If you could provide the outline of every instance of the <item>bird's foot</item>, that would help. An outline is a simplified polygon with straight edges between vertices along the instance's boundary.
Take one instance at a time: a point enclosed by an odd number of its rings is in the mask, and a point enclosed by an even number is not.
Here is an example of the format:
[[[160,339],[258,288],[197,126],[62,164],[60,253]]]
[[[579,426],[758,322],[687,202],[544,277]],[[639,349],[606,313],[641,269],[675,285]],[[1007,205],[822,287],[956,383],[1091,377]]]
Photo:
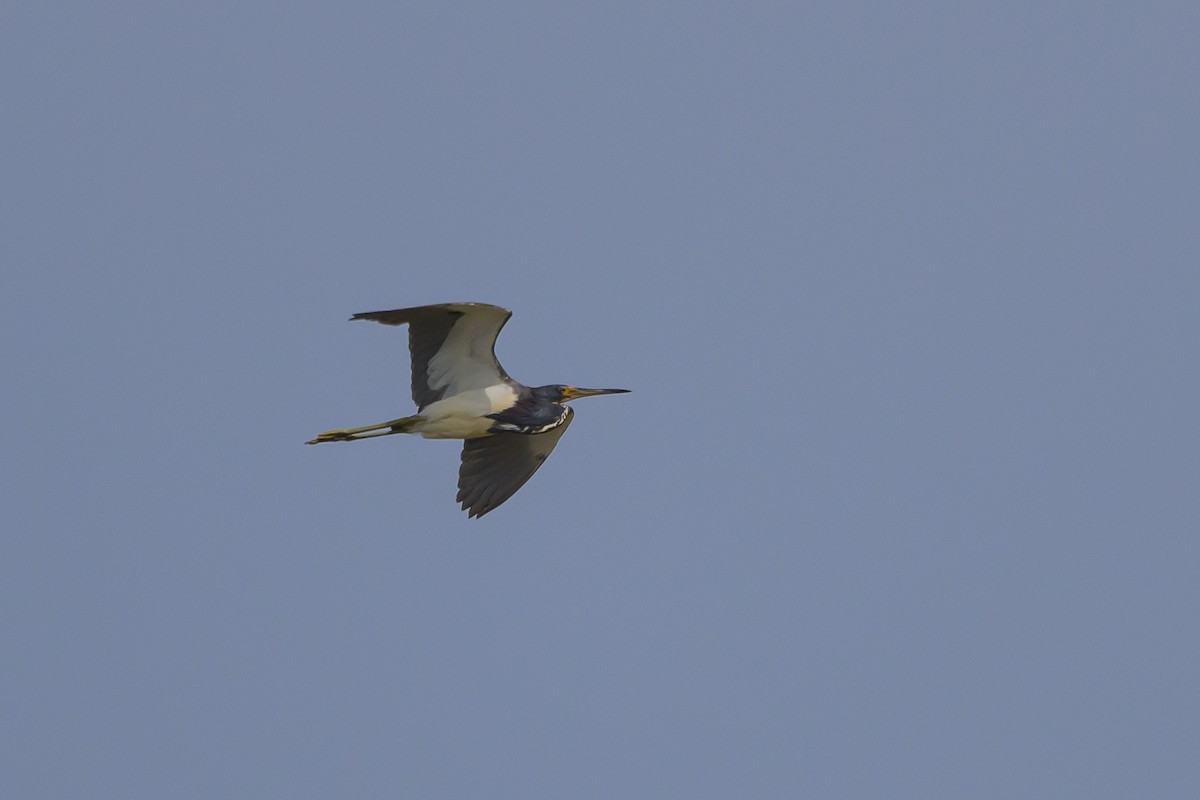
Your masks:
[[[332,430],[320,434],[315,438],[304,443],[309,445],[327,442],[342,441],[346,441],[351,440],[352,436],[351,432],[347,430]]]

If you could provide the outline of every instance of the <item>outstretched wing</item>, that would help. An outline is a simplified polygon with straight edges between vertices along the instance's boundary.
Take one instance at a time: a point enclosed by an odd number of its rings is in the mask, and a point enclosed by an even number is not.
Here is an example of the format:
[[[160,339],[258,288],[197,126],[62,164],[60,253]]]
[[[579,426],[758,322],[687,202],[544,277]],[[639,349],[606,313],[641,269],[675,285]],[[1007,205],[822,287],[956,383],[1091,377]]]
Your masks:
[[[502,504],[527,482],[551,453],[573,418],[573,412],[570,408],[561,424],[542,434],[498,433],[465,441],[459,475],[457,499],[468,512],[470,517],[480,517]]]
[[[412,363],[412,397],[419,409],[441,399],[466,391],[482,389],[510,380],[496,358],[493,348],[498,334],[511,315],[511,311],[497,306],[474,303],[452,303],[395,310],[354,314],[352,320],[366,319],[394,326],[409,324],[409,346]]]

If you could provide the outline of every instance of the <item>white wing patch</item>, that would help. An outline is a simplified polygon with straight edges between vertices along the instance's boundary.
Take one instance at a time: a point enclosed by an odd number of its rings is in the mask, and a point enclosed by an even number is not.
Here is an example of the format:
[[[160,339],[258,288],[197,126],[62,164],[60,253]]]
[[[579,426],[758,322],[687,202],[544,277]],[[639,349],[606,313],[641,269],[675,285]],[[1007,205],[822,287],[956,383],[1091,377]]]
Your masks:
[[[518,398],[518,394],[507,382],[486,387],[484,391],[490,403],[490,411],[486,413],[498,413],[512,407],[516,402]]]
[[[466,391],[492,387],[502,376],[498,369],[493,352],[493,346],[498,328],[508,318],[505,310],[472,309],[457,320],[442,346],[429,361],[427,369],[427,383],[433,391],[444,390],[447,397]]]

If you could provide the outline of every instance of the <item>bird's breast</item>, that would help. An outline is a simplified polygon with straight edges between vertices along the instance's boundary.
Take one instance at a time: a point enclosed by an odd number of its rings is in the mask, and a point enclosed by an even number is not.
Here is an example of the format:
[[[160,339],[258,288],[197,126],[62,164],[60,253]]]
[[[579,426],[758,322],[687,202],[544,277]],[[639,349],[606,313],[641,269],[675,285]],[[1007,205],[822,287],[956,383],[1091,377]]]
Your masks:
[[[517,398],[516,392],[506,384],[498,384],[481,389],[465,391],[427,405],[418,413],[419,421],[410,429],[426,438],[467,439],[487,435],[494,421],[488,416],[513,406]]]

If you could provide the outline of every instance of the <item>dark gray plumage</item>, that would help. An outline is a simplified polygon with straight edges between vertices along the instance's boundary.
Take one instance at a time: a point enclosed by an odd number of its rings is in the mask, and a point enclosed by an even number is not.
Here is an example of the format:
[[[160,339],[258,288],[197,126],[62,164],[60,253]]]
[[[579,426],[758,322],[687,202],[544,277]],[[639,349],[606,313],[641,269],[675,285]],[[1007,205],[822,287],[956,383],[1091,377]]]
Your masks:
[[[544,433],[536,434],[501,432],[489,436],[466,440],[461,455],[457,500],[471,517],[479,517],[499,506],[525,484],[540,467],[553,450],[572,420],[573,412],[568,407],[564,421]]]

